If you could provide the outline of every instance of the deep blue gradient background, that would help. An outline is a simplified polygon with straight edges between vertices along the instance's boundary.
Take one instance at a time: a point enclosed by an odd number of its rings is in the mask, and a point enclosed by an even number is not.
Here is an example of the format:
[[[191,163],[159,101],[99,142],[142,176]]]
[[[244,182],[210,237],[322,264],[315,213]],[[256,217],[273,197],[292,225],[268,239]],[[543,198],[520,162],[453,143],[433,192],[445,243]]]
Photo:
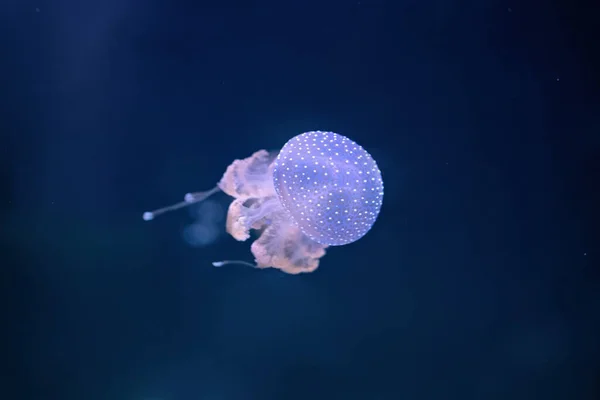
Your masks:
[[[142,400],[231,399],[599,399],[599,340],[600,304],[598,226],[600,138],[598,61],[594,39],[597,10],[574,3],[427,0],[419,1],[145,1],[5,0],[0,13],[0,126],[2,283],[4,296],[2,394],[12,399]],[[237,243],[223,232],[209,247],[191,247],[181,235],[193,219],[184,210],[145,224],[141,212],[180,200],[185,192],[212,188],[230,162],[260,149],[277,149],[297,133],[317,129],[337,131],[369,149],[382,170],[386,192],[379,220],[369,234],[354,244],[329,250],[316,273],[298,276],[238,267],[212,268],[211,260],[250,259],[249,243]],[[214,203],[226,207],[226,195],[217,195]]]

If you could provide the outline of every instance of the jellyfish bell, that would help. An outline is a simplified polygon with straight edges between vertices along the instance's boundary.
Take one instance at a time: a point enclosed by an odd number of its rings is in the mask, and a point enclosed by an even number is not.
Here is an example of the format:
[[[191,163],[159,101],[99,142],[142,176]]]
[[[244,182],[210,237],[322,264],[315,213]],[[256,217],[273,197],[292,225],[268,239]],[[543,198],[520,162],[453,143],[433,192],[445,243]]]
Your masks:
[[[380,172],[374,159],[359,145],[344,136],[331,132],[317,132],[304,133],[293,138],[285,144],[274,163],[273,178],[275,189],[283,206],[305,235],[316,242],[327,245],[344,245],[358,240],[370,230],[380,211],[383,195],[383,183]]]
[[[183,202],[142,214],[145,220],[151,220],[159,215],[203,200],[220,190],[234,198],[228,209],[226,224],[226,231],[237,240],[246,241],[253,229],[259,234],[251,246],[256,264],[237,261],[218,261],[212,265],[243,264],[263,268],[273,267],[291,274],[315,271],[328,246],[338,246],[351,243],[361,238],[371,229],[380,211],[383,198],[383,183],[380,171],[374,159],[361,146],[344,136],[332,132],[312,131],[296,136],[287,142],[278,153],[261,150],[242,160],[235,160],[227,169],[215,188],[208,191],[186,194]]]

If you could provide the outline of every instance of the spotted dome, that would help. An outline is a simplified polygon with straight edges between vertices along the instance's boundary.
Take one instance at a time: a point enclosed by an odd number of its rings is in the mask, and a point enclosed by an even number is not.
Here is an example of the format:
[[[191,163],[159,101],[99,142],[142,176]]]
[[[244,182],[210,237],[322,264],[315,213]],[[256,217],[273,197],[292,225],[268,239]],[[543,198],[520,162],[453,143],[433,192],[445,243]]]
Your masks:
[[[344,245],[358,240],[368,232],[376,220],[381,208],[383,197],[383,183],[380,170],[371,155],[355,142],[341,135],[331,132],[312,131],[294,137],[284,145],[274,163],[273,182],[281,203],[304,234],[316,242],[325,245]]]

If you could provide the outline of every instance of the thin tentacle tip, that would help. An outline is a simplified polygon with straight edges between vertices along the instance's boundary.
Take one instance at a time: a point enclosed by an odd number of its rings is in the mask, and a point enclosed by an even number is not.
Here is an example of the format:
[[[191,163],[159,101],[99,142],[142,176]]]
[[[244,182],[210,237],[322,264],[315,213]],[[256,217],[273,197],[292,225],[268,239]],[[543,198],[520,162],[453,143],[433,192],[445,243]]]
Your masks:
[[[220,267],[224,265],[224,262],[222,261],[216,261],[211,264],[215,267]]]
[[[154,214],[151,212],[144,212],[143,214],[143,218],[145,221],[149,221],[153,219],[154,218]]]

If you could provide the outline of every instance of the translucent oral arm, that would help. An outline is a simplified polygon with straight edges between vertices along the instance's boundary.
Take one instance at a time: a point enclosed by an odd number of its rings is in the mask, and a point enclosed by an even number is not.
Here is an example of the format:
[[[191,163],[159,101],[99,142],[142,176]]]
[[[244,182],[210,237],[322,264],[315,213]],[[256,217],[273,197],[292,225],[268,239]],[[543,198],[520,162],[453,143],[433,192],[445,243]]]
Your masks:
[[[151,211],[143,212],[143,218],[145,221],[149,221],[162,214],[182,208],[202,201],[221,190],[216,186],[210,190],[202,192],[187,193],[184,197],[184,201],[168,206]]]
[[[253,268],[257,268],[257,265],[245,261],[239,260],[226,260],[222,261],[218,261],[212,262],[212,265],[216,267],[221,267],[227,265],[240,265],[249,266]]]

